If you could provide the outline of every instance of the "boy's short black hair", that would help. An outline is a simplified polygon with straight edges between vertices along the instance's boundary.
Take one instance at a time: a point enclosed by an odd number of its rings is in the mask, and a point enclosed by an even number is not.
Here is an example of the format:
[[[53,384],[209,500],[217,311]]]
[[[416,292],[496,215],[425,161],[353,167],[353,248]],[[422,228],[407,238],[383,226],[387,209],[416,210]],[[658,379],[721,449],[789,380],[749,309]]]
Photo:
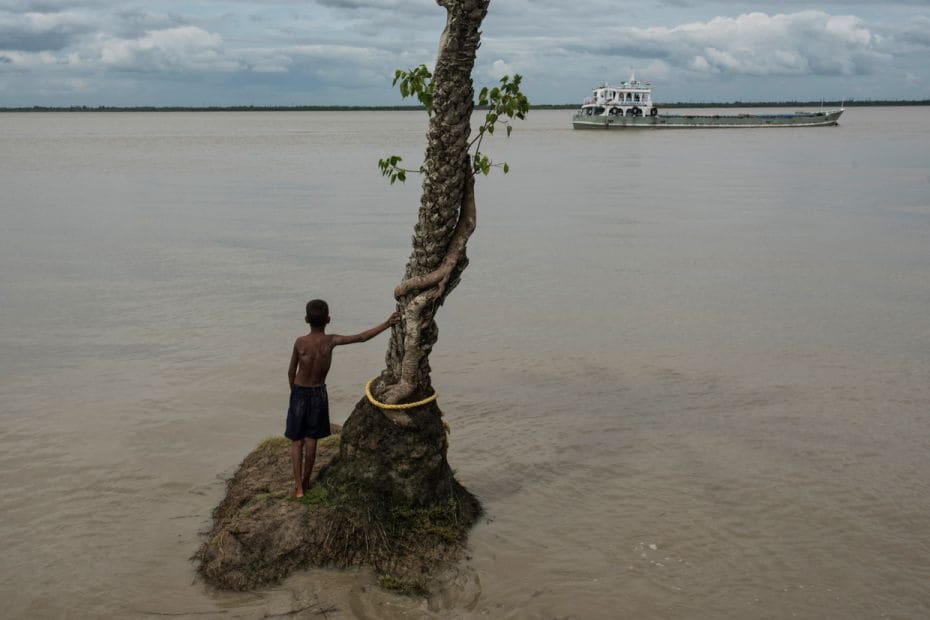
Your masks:
[[[326,325],[329,314],[328,304],[324,301],[320,299],[315,299],[308,302],[306,306],[306,322],[313,327],[322,327]]]

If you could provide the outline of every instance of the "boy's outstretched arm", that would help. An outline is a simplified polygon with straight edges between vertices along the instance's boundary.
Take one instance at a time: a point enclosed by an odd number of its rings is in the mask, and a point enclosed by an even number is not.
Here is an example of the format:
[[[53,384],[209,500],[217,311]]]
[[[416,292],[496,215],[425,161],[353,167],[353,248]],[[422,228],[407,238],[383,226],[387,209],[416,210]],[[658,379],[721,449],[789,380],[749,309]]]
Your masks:
[[[395,312],[390,315],[386,321],[378,325],[360,333],[351,336],[333,335],[332,345],[336,346],[367,341],[394,325],[400,322],[400,314]]]

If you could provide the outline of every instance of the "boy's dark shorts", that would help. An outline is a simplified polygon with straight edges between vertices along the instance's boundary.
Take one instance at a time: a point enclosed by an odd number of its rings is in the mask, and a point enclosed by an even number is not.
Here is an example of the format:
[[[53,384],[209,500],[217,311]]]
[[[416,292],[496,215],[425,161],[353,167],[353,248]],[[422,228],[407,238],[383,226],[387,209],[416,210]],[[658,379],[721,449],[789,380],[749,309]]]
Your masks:
[[[293,441],[309,438],[318,439],[331,435],[330,427],[326,386],[306,387],[292,384],[290,399],[290,403],[287,415],[285,437]]]

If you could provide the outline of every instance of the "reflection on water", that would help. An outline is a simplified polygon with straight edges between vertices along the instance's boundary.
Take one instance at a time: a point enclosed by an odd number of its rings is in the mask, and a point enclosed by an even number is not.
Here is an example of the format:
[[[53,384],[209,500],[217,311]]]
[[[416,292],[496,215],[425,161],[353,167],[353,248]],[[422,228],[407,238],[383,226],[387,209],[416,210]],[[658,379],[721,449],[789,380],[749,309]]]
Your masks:
[[[651,133],[572,132],[565,111],[534,112],[509,141],[494,141],[494,158],[511,163],[511,175],[481,179],[478,188],[479,227],[470,244],[471,267],[439,316],[440,340],[431,360],[451,434],[450,458],[462,481],[484,500],[488,515],[473,532],[469,555],[428,603],[379,592],[368,571],[310,571],[268,590],[243,594],[213,593],[196,581],[189,559],[232,470],[258,440],[282,431],[289,346],[303,328],[301,307],[311,296],[329,299],[337,333],[358,330],[383,319],[406,260],[418,201],[417,183],[391,188],[378,176],[377,158],[393,152],[415,162],[423,148],[423,116],[414,113],[72,114],[0,116],[0,300],[0,542],[0,594],[11,617],[180,615],[252,618],[295,611],[352,617],[920,618],[930,615],[930,462],[926,413],[930,408],[929,254],[930,228],[930,118],[922,108],[881,111],[853,108],[838,128]],[[339,351],[329,387],[336,422],[348,415],[367,378],[380,371],[385,341]]]

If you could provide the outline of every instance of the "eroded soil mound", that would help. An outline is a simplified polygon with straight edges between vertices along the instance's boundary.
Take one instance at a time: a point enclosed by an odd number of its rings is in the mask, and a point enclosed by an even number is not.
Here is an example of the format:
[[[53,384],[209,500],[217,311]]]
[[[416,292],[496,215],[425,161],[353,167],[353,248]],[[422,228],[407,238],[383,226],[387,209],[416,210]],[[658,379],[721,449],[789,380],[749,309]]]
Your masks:
[[[458,559],[469,529],[480,515],[480,504],[464,489],[429,505],[404,505],[360,492],[349,482],[329,480],[324,470],[322,480],[315,477],[304,499],[291,499],[292,475],[288,442],[284,437],[267,439],[255,448],[244,460],[228,483],[226,496],[213,512],[213,525],[195,558],[199,563],[198,571],[208,583],[223,589],[244,590],[278,582],[296,570],[316,566],[344,567],[359,564],[371,565],[379,574],[381,586],[409,593],[426,593],[434,573]],[[317,462],[323,467],[338,457],[341,436],[336,434],[318,443]]]

